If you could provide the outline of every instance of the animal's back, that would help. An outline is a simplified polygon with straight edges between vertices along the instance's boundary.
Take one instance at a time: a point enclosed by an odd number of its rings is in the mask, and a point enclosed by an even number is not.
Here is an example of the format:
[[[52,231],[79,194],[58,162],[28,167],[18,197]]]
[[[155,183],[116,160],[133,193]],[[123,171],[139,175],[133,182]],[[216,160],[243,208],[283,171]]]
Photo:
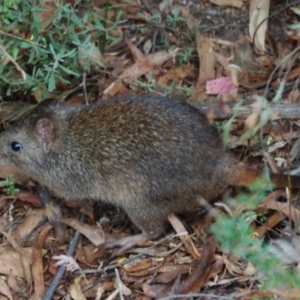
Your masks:
[[[86,149],[78,152],[78,157],[84,153],[85,164],[95,169],[92,175],[107,184],[114,185],[111,190],[119,190],[113,201],[123,201],[122,197],[129,196],[131,190],[152,203],[156,201],[170,201],[174,206],[184,206],[188,209],[188,203],[185,198],[198,193],[209,200],[221,194],[227,186],[226,176],[233,160],[225,151],[216,129],[209,125],[205,117],[195,108],[181,101],[160,97],[146,96],[116,98],[108,100],[94,107],[87,107],[70,119],[68,131],[73,134],[73,149]],[[185,202],[176,204],[177,200]],[[97,169],[99,176],[95,175]]]

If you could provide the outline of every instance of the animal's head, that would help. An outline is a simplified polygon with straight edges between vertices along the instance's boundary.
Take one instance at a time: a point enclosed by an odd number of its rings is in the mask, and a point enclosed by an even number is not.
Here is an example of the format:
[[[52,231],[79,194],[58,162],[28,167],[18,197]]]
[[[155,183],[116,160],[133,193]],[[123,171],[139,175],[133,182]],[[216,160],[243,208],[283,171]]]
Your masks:
[[[20,171],[36,180],[38,180],[45,170],[45,160],[48,153],[54,146],[56,142],[57,132],[57,120],[55,116],[58,105],[57,101],[53,99],[49,99],[44,101],[38,106],[24,116],[0,135],[0,167],[5,166]]]

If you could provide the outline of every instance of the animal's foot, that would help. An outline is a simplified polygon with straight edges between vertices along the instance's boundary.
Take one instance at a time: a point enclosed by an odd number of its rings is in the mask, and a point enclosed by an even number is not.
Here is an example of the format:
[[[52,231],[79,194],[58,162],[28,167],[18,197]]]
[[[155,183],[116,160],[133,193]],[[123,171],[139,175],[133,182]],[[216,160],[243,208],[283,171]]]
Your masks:
[[[154,235],[143,233],[141,234],[135,235],[122,238],[121,239],[109,242],[106,244],[106,248],[111,249],[111,248],[120,247],[115,253],[116,256],[125,252],[129,249],[140,243],[142,243],[147,241],[150,239],[155,238],[159,235]]]
[[[106,248],[109,249],[117,247],[121,247],[114,253],[117,255],[123,253],[129,249],[140,243],[142,243],[148,241],[150,237],[146,234],[142,233],[141,234],[133,235],[125,237],[121,239],[109,242],[106,244]]]

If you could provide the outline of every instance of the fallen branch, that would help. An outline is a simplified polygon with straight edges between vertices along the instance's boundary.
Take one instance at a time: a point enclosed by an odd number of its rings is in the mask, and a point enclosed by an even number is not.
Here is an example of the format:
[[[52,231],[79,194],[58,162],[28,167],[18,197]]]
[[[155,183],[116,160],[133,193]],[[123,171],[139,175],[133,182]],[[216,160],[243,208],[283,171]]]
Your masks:
[[[281,102],[274,104],[270,104],[270,106],[273,110],[273,114],[272,119],[300,119],[300,103],[295,103]],[[212,104],[211,103],[207,104],[197,104],[194,106],[206,115],[210,113],[217,119],[228,119],[232,117],[233,113],[232,109],[236,103],[229,103],[228,105],[231,109],[224,110],[220,109],[216,103]],[[237,112],[237,117],[247,117],[256,110],[250,106],[255,102],[246,100],[238,109]]]

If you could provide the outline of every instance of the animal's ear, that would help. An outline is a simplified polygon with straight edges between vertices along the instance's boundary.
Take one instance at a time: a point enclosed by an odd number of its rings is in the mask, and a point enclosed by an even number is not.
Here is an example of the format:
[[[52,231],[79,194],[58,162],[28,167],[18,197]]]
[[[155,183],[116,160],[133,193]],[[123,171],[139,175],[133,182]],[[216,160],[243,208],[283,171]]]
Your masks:
[[[56,134],[56,130],[54,122],[49,118],[41,118],[36,122],[35,127],[35,133],[38,139],[43,146],[44,150],[48,151],[50,146],[53,142],[55,138]]]

